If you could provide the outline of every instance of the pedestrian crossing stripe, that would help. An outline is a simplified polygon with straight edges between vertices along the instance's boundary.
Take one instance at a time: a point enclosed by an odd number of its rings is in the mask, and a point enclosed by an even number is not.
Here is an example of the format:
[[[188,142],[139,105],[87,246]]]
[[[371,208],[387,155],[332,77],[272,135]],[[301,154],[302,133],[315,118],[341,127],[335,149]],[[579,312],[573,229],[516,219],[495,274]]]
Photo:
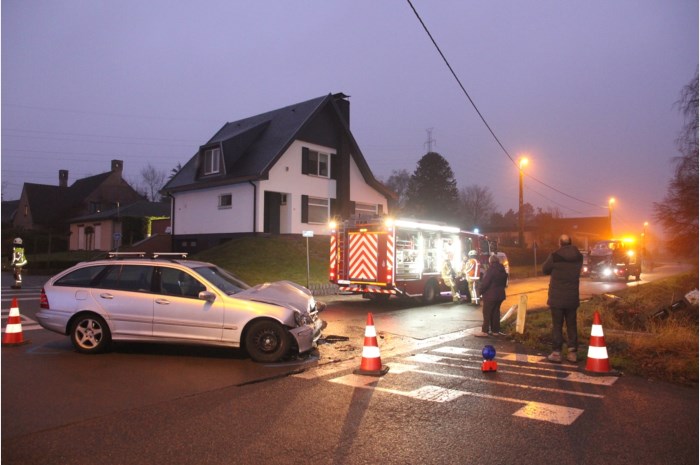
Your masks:
[[[521,408],[514,412],[512,415],[534,420],[545,421],[562,425],[570,425],[583,413],[582,409],[575,408],[558,405],[479,393],[457,390],[431,385],[426,385],[411,391],[404,391],[396,389],[386,388],[379,386],[383,378],[352,374],[350,374],[329,380],[332,382],[357,388],[366,389],[403,396],[419,400],[442,403],[452,401],[463,396],[468,396],[515,403],[524,404]],[[389,373],[392,373],[395,367],[390,363],[391,369]]]
[[[615,383],[618,377],[611,377],[607,376],[594,377],[581,373],[550,368],[532,367],[525,367],[518,365],[503,363],[501,357],[496,357],[499,364],[498,372],[502,373],[533,377],[545,379],[551,379],[597,385],[609,386]],[[480,366],[471,367],[456,363],[452,361],[462,361],[462,359],[422,353],[407,357],[407,361],[418,362],[475,370],[481,370]],[[501,366],[514,367],[523,370],[534,370],[555,374],[529,373],[522,371],[503,370]]]

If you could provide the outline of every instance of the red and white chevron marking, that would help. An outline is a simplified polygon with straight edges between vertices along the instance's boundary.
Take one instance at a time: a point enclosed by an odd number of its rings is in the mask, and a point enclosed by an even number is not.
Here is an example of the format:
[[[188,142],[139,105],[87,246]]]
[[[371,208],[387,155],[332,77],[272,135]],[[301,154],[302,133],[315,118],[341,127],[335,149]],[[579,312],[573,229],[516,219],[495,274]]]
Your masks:
[[[333,233],[330,237],[330,254],[329,277],[331,281],[335,281],[337,278],[336,274],[337,272],[337,238]]]
[[[388,234],[386,244],[387,245],[386,262],[387,266],[386,271],[386,282],[389,283],[393,281],[394,271],[394,238],[393,234]]]
[[[349,234],[348,254],[349,264],[348,268],[349,272],[349,279],[356,280],[377,281],[377,260],[378,234]]]

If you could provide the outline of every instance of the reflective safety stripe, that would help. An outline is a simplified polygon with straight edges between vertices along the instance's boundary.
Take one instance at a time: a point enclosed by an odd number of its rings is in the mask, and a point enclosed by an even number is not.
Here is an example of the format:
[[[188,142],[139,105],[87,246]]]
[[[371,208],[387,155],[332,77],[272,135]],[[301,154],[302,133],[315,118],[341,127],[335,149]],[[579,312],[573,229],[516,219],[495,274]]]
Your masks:
[[[588,355],[588,357],[596,359],[607,359],[608,357],[606,347],[601,347],[589,346]]]
[[[378,347],[376,346],[365,346],[363,347],[362,356],[364,358],[380,358],[380,351]]]
[[[591,336],[596,337],[602,337],[604,336],[603,329],[602,325],[592,325],[591,332]]]
[[[366,326],[365,337],[375,337],[377,336],[375,326]]]
[[[17,324],[7,324],[6,327],[5,332],[8,333],[21,333],[22,331],[22,327],[21,323]]]

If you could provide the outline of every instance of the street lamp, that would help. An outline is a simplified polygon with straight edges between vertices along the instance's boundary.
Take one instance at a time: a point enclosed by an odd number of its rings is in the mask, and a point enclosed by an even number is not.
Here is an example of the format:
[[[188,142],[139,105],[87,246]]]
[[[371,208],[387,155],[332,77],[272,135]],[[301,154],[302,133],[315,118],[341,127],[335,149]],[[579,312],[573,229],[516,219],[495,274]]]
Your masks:
[[[642,245],[641,254],[642,263],[643,265],[646,260],[646,240],[647,228],[649,224],[649,223],[645,221],[643,225],[642,241]]]
[[[612,219],[613,209],[613,205],[615,202],[615,198],[611,196],[608,202],[609,216],[610,231],[611,237],[613,234],[613,226]]]
[[[519,216],[519,226],[518,243],[520,248],[524,247],[524,221],[523,198],[523,182],[524,174],[523,169],[528,163],[528,159],[525,157],[521,157],[519,161],[519,208],[518,212]]]

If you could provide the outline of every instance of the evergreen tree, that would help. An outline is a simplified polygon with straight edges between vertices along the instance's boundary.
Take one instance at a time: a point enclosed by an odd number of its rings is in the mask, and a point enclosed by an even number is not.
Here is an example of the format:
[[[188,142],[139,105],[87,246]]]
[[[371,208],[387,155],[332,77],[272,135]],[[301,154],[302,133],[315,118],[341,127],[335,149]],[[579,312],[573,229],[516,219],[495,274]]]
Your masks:
[[[429,152],[420,159],[410,180],[407,193],[406,212],[412,214],[417,218],[431,220],[441,221],[451,224],[459,224],[459,194],[454,174],[448,162],[439,154],[435,152]]]

